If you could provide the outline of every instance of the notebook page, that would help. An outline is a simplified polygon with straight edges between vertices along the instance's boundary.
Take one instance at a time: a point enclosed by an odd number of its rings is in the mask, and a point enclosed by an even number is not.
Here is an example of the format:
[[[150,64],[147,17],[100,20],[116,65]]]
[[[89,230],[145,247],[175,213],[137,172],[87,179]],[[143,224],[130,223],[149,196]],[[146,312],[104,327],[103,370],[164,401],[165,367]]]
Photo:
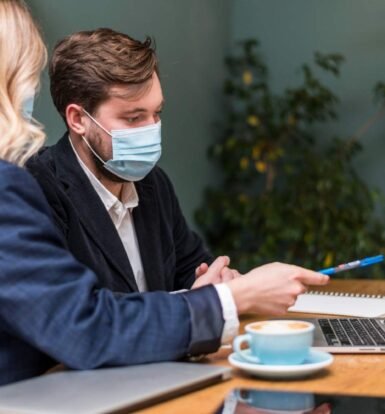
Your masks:
[[[313,293],[310,292],[299,296],[298,297],[295,305],[289,308],[289,312],[299,312],[306,313],[325,314],[346,316],[363,317],[370,318],[383,316],[385,313],[385,298],[357,296],[343,296],[336,293],[326,294]]]

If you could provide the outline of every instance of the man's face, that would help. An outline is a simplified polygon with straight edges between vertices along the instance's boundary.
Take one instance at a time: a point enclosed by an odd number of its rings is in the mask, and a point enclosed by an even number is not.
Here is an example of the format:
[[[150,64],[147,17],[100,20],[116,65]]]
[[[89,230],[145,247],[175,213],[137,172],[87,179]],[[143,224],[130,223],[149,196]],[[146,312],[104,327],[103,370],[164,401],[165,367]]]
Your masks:
[[[160,120],[160,115],[163,104],[163,96],[161,87],[158,76],[154,73],[152,79],[133,97],[126,97],[129,92],[126,87],[118,86],[110,88],[110,98],[101,104],[93,115],[93,116],[107,131],[123,129],[140,127],[156,123]],[[112,140],[110,135],[105,132],[84,114],[87,125],[87,130],[85,137],[96,152],[106,161],[112,159]]]

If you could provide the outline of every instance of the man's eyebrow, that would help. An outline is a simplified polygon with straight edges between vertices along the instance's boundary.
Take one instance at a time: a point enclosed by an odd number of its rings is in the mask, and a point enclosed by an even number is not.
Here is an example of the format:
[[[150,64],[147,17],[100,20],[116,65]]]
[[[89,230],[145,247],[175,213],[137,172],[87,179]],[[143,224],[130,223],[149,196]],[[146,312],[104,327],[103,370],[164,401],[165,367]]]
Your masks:
[[[145,108],[144,108],[139,107],[128,110],[124,110],[122,111],[122,115],[130,114],[134,113],[143,112],[147,112],[147,109]],[[163,106],[165,102],[163,99],[158,108],[159,111]]]
[[[143,108],[137,107],[139,108],[136,108],[128,110],[124,110],[122,111],[122,115],[135,113],[140,112],[144,112],[148,111],[144,108]]]

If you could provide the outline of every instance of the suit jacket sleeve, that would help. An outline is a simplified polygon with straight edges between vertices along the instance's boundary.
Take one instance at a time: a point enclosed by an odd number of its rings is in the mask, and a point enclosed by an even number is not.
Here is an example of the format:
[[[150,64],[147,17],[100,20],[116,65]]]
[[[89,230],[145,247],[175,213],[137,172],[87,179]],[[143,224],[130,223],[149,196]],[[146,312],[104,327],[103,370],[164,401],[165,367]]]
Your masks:
[[[0,320],[7,333],[72,368],[89,369],[101,366],[124,365],[181,358],[187,354],[205,353],[214,351],[218,348],[223,327],[222,310],[215,289],[210,286],[188,293],[171,295],[165,292],[118,294],[106,289],[97,289],[97,280],[93,273],[75,260],[71,254],[63,247],[63,243],[52,223],[49,208],[39,187],[31,176],[21,169],[6,163],[0,163],[0,172],[2,179],[0,183]]]

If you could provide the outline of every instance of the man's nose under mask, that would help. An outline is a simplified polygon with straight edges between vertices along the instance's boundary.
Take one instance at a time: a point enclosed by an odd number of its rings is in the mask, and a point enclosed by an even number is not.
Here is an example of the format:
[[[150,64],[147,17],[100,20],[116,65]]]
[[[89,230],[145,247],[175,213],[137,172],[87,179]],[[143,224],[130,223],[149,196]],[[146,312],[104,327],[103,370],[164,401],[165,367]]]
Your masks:
[[[161,120],[154,124],[142,127],[108,131],[86,111],[82,111],[98,126],[105,132],[112,137],[112,159],[106,161],[101,158],[91,146],[86,138],[83,135],[82,138],[92,152],[100,161],[103,165],[105,169],[122,179],[128,181],[138,181],[144,178],[154,167],[158,161],[161,155]]]

